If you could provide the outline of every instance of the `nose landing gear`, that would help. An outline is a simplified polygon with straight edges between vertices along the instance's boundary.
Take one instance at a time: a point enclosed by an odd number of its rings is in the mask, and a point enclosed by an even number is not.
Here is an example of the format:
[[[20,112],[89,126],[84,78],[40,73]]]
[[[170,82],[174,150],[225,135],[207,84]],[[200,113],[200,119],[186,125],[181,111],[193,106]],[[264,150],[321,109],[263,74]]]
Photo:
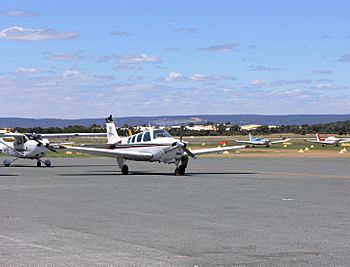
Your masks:
[[[47,159],[48,160],[43,161],[39,159],[37,159],[37,164],[36,165],[37,167],[41,167],[42,166],[42,162],[46,167],[50,167],[51,165],[51,161]]]
[[[188,163],[189,158],[187,157],[182,157],[181,159],[181,164],[176,167],[174,174],[176,176],[180,176],[185,175],[186,170]],[[178,162],[179,164],[180,162],[180,161]]]

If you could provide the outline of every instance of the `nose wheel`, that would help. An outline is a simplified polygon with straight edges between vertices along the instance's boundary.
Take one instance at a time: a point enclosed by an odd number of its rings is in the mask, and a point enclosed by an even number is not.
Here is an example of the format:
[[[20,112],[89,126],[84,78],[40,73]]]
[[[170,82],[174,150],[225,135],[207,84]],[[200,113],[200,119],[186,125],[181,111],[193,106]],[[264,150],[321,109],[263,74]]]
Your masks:
[[[180,166],[176,167],[174,174],[176,176],[180,176],[185,175],[186,167],[185,165],[178,165]]]

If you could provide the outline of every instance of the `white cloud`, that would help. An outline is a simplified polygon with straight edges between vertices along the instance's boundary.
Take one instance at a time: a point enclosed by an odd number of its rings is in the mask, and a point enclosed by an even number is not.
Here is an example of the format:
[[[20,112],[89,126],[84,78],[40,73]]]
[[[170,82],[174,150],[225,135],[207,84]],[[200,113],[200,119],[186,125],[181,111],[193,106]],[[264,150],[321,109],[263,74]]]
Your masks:
[[[329,70],[314,70],[313,73],[315,75],[329,75],[333,74],[333,71]]]
[[[32,11],[17,9],[13,9],[11,10],[7,10],[0,12],[1,17],[2,16],[17,17],[34,16],[38,16],[38,14]]]
[[[158,57],[153,55],[141,54],[139,55],[125,55],[119,56],[118,61],[121,64],[132,64],[149,63],[161,63],[161,59]]]
[[[270,71],[283,70],[280,68],[271,67],[267,66],[255,65],[251,65],[247,67],[252,71]]]
[[[167,77],[159,80],[162,80],[167,82],[176,81],[210,81],[229,80],[234,80],[236,79],[232,76],[218,75],[211,75],[207,76],[199,73],[188,76],[185,76],[183,75],[179,72],[170,72]]]
[[[69,53],[63,53],[59,54],[48,54],[46,57],[47,60],[54,61],[78,61],[82,59],[83,57],[80,55],[76,53],[75,54]]]
[[[200,74],[196,74],[192,75],[188,78],[191,80],[198,81],[202,81],[206,79],[206,77],[204,75]]]
[[[110,33],[110,35],[115,36],[125,36],[123,37],[131,36],[131,34],[127,32],[123,31],[114,31]]]
[[[37,73],[40,71],[36,68],[32,68],[32,67],[27,68],[23,67],[18,67],[20,68],[16,68],[14,72],[20,74],[32,74]]]
[[[183,79],[183,77],[181,73],[177,72],[170,72],[168,76],[168,77],[165,78],[166,81],[171,81]]]
[[[350,53],[346,54],[344,54],[336,61],[341,62],[350,62]]]
[[[197,31],[198,30],[194,27],[180,27],[176,29],[176,32],[184,32],[193,33]]]
[[[164,50],[166,51],[179,51],[182,49],[174,47],[173,47],[169,47]]]
[[[347,89],[347,87],[341,86],[333,83],[327,82],[321,82],[316,85],[316,89],[321,89],[325,90],[329,89],[332,90],[343,89]]]
[[[258,80],[252,80],[249,84],[255,87],[269,87],[280,86],[298,84],[309,84],[313,81],[308,79],[290,80],[280,80],[268,81],[260,80],[256,79]]]
[[[251,85],[256,86],[266,86],[268,83],[266,81],[262,80],[252,80],[250,83]]]
[[[231,43],[216,45],[214,45],[206,47],[199,48],[197,49],[201,51],[216,52],[229,52],[239,47],[240,45],[239,43],[235,42],[236,43]]]
[[[16,26],[15,27],[11,27],[0,31],[0,40],[6,40],[29,41],[35,41],[56,40],[60,40],[69,39],[73,38],[77,36],[77,33],[73,32],[61,32],[50,29],[38,29],[24,28]]]

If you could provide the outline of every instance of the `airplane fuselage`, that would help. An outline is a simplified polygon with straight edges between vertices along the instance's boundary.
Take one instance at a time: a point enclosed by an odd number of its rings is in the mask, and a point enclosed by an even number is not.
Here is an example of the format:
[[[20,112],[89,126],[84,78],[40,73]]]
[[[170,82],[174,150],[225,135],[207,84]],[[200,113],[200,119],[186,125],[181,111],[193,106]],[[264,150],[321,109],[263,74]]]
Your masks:
[[[163,136],[158,138],[153,135],[153,130],[134,135],[130,137],[122,138],[120,142],[113,145],[113,148],[121,151],[126,150],[126,151],[131,149],[134,151],[151,153],[152,157],[147,158],[142,156],[137,160],[144,161],[155,161],[167,163],[174,163],[179,157],[183,156],[183,152],[178,149],[179,148],[173,144],[178,144],[179,140],[172,137],[167,137]]]
[[[251,140],[251,144],[256,145],[269,145],[270,143],[271,142],[267,139],[263,138],[255,138],[257,139]]]
[[[45,145],[46,144],[46,140],[44,138],[43,144],[39,144],[34,140],[28,140],[22,143],[10,142],[6,142],[2,140],[2,143],[0,143],[1,152],[9,156],[20,158],[37,159],[45,156],[48,152],[48,150]]]

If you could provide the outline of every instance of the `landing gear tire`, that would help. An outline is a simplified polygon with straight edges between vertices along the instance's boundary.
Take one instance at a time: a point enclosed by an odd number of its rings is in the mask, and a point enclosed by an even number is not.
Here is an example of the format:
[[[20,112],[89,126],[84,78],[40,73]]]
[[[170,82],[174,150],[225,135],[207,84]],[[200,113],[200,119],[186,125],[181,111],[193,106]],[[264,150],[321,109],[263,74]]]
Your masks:
[[[35,166],[40,167],[41,167],[41,162],[39,161],[37,161],[37,165]]]
[[[178,166],[175,170],[175,172],[174,175],[176,176],[180,176],[185,175],[185,173],[186,167],[183,165]]]
[[[129,169],[127,165],[125,164],[124,164],[121,169],[123,175],[128,175],[129,173]]]
[[[47,167],[50,167],[51,165],[51,161],[49,160],[45,160],[44,163]]]
[[[5,160],[4,159],[3,164],[5,167],[9,167],[11,163],[11,161],[9,160]]]

